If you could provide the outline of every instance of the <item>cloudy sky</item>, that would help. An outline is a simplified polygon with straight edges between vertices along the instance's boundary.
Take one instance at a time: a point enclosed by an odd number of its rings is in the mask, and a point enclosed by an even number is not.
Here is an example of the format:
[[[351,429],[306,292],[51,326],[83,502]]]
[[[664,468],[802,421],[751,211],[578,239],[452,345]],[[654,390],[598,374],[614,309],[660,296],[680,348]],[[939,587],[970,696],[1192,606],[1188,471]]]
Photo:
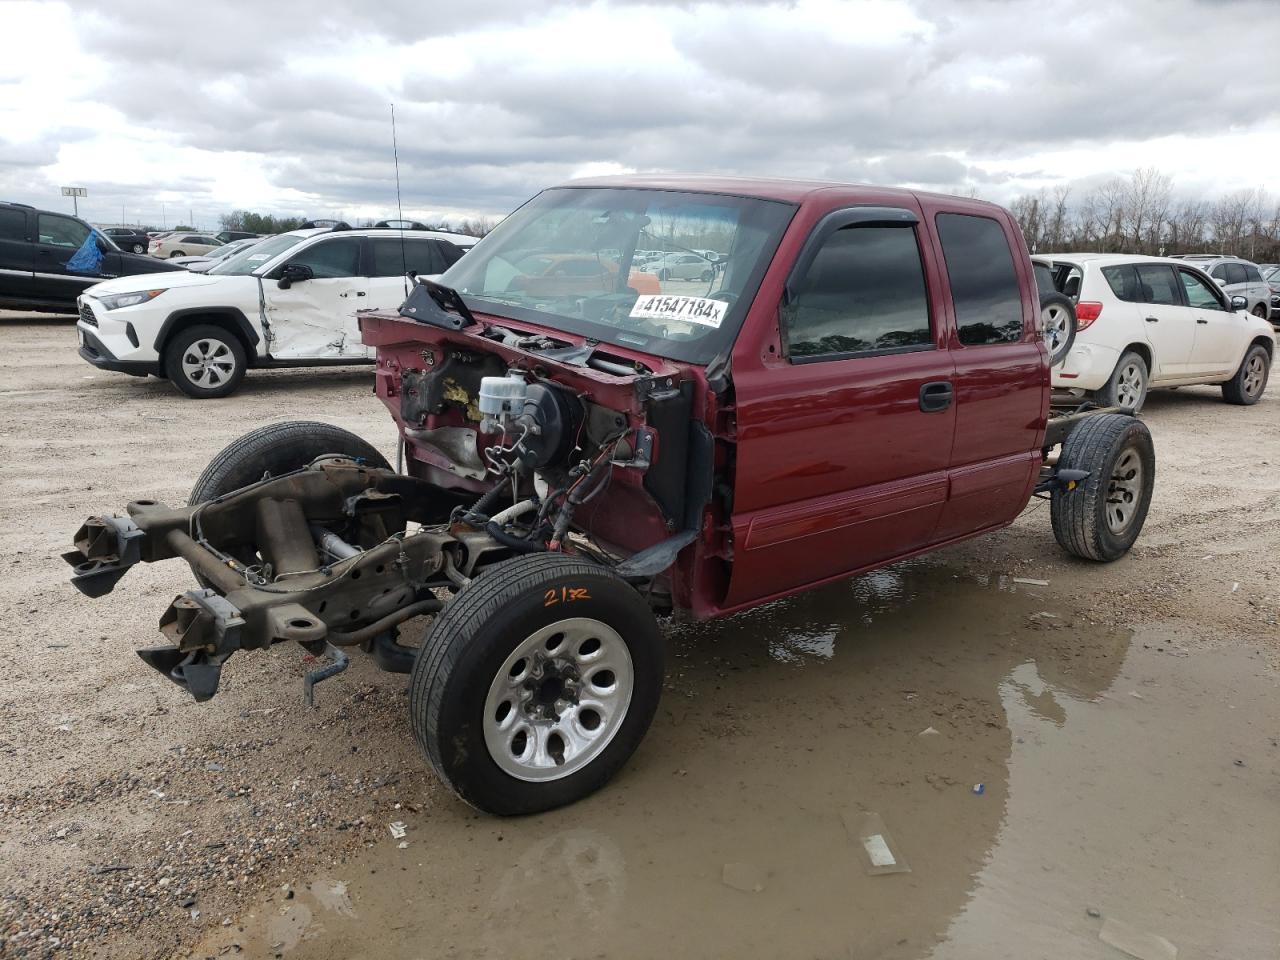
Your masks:
[[[1179,192],[1213,195],[1245,186],[1280,193],[1280,6],[1276,0],[1081,0],[1067,5],[1019,0],[798,0],[792,3],[682,3],[381,0],[371,5],[310,0],[48,3],[0,2],[0,198],[61,209],[60,184],[89,188],[80,213],[99,222],[185,220],[189,209],[203,226],[232,208],[315,216],[395,216],[389,104],[396,103],[405,214],[420,217],[503,214],[544,186],[583,174],[635,170],[718,172],[871,181],[977,194],[1000,201],[1042,186],[1094,183],[1113,173],[1153,164],[1171,175]]]

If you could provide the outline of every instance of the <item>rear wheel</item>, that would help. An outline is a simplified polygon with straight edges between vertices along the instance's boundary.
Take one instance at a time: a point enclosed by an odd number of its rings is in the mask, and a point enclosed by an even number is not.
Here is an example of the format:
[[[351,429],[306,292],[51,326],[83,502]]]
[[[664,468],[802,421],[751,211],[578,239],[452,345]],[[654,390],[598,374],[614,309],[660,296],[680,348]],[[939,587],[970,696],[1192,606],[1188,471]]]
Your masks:
[[[438,776],[465,801],[483,811],[501,815],[530,814],[577,801],[603,786],[631,756],[650,725],[660,697],[663,672],[662,643],[653,613],[635,590],[603,566],[556,553],[522,556],[491,567],[462,590],[437,618],[419,650],[410,688],[410,715],[416,738]]]
[[[164,350],[164,372],[177,388],[189,396],[199,399],[221,398],[234,391],[246,373],[247,359],[244,347],[235,335],[220,327],[202,324],[177,331],[169,341]]]
[[[1155,478],[1154,448],[1148,428],[1140,421],[1118,413],[1085,418],[1063,443],[1058,468],[1088,471],[1089,476],[1070,491],[1055,491],[1051,497],[1051,523],[1057,543],[1077,557],[1099,561],[1112,561],[1126,554],[1139,535],[1148,511]]]
[[[711,269],[707,269],[702,272],[701,276],[701,280],[705,282],[710,282],[713,278],[713,272]]]
[[[172,259],[177,257],[186,256],[185,252],[180,250],[174,250],[169,254],[169,258]]]
[[[142,244],[136,243],[131,246],[131,251],[136,254],[144,254],[146,251],[146,247]]]
[[[1271,358],[1265,347],[1260,344],[1253,344],[1246,353],[1238,370],[1232,378],[1222,384],[1222,391],[1225,402],[1240,405],[1252,405],[1260,400],[1267,386]]]
[[[1269,315],[1269,307],[1264,303],[1260,303],[1255,306],[1251,312],[1256,316],[1262,319],[1268,319]]]
[[[1149,375],[1147,364],[1141,355],[1133,351],[1126,351],[1121,357],[1108,383],[1096,393],[1095,397],[1102,406],[1119,408],[1133,414],[1140,412],[1145,401],[1148,389]]]

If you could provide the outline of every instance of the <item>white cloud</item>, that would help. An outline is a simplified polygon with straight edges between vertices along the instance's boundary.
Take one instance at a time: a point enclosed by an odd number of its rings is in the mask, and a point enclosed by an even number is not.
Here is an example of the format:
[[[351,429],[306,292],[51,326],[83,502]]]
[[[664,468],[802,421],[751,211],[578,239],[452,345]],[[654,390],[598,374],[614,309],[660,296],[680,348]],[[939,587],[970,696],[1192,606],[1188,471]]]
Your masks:
[[[1155,165],[1172,175],[1179,190],[1213,195],[1244,186],[1280,190],[1273,158],[1280,147],[1280,65],[1268,0],[1140,0],[1076,10],[1063,22],[1036,0],[797,0],[793,3],[499,2],[482,4],[390,0],[365,8],[315,0],[229,0],[191,6],[117,0],[110,3],[0,3],[0,35],[10,39],[0,63],[0,198],[57,206],[57,186],[72,182],[90,188],[82,210],[103,222],[125,216],[156,223],[188,208],[205,225],[232,207],[317,216],[391,216],[395,206],[388,105],[396,102],[405,215],[420,218],[504,213],[542,187],[576,176],[628,170],[676,170],[869,180],[968,191],[1005,201],[1021,191]]]

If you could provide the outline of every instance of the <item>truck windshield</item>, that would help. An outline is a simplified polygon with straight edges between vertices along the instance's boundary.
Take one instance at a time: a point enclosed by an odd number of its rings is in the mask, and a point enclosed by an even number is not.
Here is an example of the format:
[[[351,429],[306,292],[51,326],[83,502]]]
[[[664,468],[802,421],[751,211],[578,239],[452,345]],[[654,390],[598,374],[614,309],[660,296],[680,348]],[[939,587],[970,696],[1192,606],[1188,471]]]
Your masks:
[[[518,210],[443,275],[442,282],[458,290],[473,310],[524,320],[673,359],[706,363],[732,341],[795,207],[779,202],[721,195],[627,188],[568,188],[547,190]]]
[[[264,240],[231,255],[208,271],[208,275],[248,275],[303,240],[306,237],[288,234],[281,234]]]

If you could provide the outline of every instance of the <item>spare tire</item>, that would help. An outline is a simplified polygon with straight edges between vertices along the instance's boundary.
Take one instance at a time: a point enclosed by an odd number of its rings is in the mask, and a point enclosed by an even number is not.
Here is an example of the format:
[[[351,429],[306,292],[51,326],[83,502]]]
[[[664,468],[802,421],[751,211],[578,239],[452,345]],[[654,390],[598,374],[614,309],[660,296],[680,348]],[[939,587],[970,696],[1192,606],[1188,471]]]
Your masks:
[[[215,455],[195,483],[188,501],[192,505],[216,498],[270,476],[278,476],[301,469],[319,457],[327,455],[345,456],[377,468],[390,468],[385,458],[365,440],[347,430],[327,423],[307,421],[288,421],[267,425],[244,434]]]
[[[1064,360],[1072,347],[1077,331],[1077,320],[1074,305],[1071,299],[1063,294],[1055,291],[1043,294],[1040,298],[1040,303],[1046,348],[1048,349],[1050,366],[1056,366]]]

